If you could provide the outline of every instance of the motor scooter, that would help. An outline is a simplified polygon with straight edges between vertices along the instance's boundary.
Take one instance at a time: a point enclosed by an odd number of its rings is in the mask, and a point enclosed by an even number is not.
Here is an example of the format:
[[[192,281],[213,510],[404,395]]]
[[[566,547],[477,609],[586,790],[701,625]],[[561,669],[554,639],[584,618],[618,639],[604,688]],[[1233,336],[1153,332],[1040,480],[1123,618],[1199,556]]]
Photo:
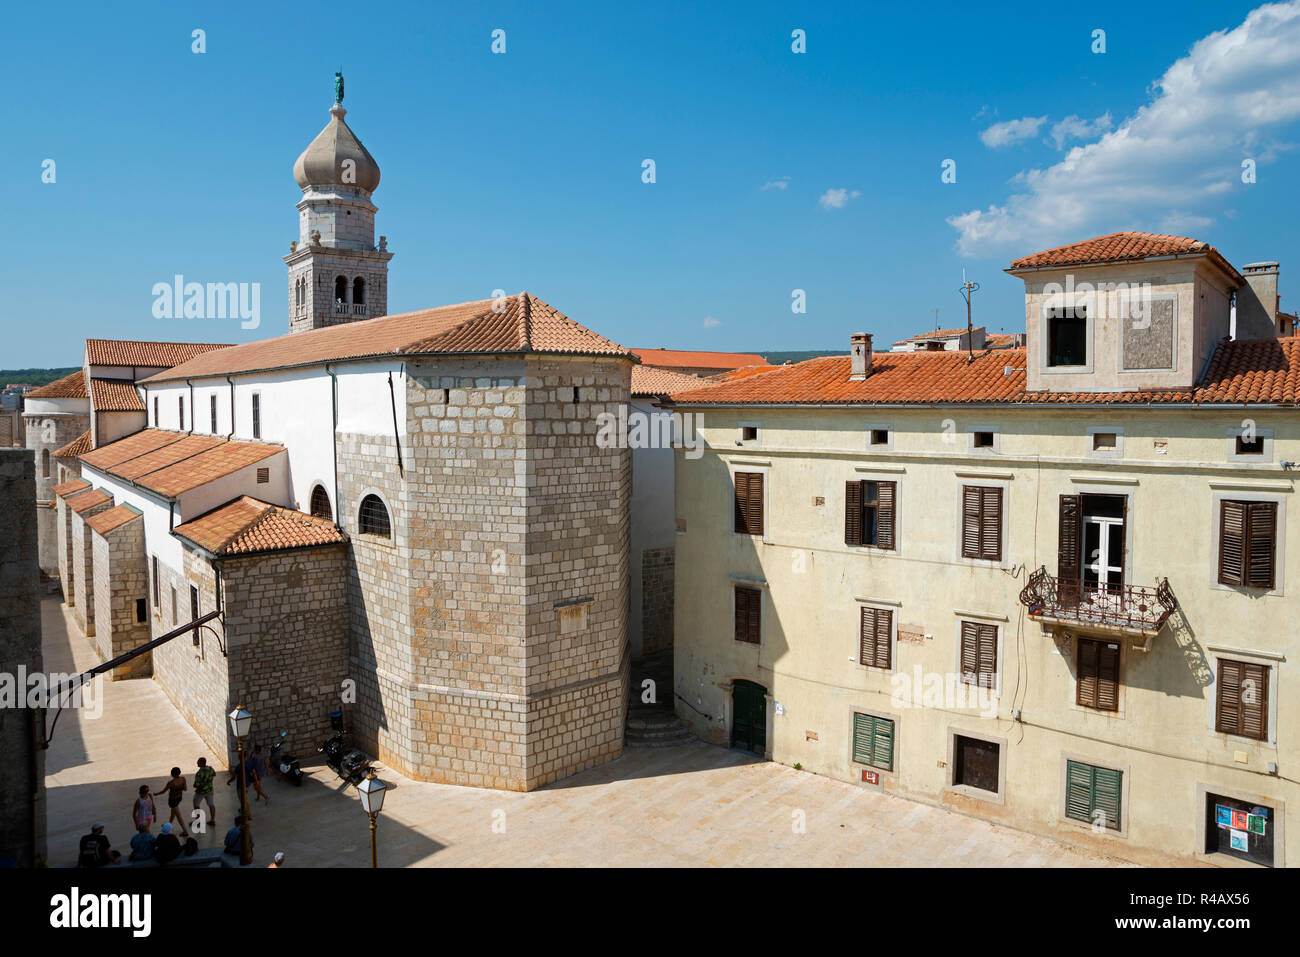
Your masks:
[[[344,730],[342,712],[336,711],[330,714],[331,726],[335,731],[317,750],[324,755],[326,764],[338,774],[346,784],[357,785],[364,779],[371,768],[372,763],[359,749],[347,747],[347,734]]]
[[[300,761],[284,750],[287,734],[287,730],[282,730],[278,738],[271,748],[268,763],[283,779],[296,786],[301,786],[304,775],[300,767]]]

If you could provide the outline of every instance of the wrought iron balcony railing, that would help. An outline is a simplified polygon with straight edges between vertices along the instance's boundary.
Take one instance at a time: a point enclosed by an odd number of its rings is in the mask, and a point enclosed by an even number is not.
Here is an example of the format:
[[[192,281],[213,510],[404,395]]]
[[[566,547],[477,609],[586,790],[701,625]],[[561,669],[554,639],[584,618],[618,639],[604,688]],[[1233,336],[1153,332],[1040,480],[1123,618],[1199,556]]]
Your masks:
[[[1020,601],[1026,607],[1031,618],[1048,621],[1059,621],[1110,629],[1152,634],[1158,631],[1179,606],[1166,578],[1161,580],[1154,587],[1132,586],[1107,586],[1075,580],[1066,580],[1048,575],[1045,566],[1032,573],[1020,594]]]

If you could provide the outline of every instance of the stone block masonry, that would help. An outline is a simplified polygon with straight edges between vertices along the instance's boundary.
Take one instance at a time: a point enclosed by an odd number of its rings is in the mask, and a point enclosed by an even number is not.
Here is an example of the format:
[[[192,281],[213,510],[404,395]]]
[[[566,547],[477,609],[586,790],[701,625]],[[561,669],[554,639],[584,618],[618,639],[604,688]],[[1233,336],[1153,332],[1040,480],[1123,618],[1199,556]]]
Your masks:
[[[645,549],[642,553],[642,586],[641,591],[642,655],[671,648],[673,644],[674,574],[675,549],[671,547]]]
[[[103,662],[128,652],[150,640],[148,566],[145,551],[143,519],[136,518],[103,534],[92,530],[93,552],[94,606],[96,612],[95,643]],[[152,653],[145,653],[114,669],[106,676],[109,680],[148,677],[152,674]]]
[[[41,643],[37,525],[35,503],[35,467],[31,453],[23,449],[0,449],[0,670],[13,675],[21,665],[30,673],[44,671]],[[0,707],[0,754],[4,754],[5,770],[0,776],[0,857],[10,857],[21,867],[33,867],[45,861],[45,821],[44,750],[38,746],[43,737],[44,715],[40,709]]]
[[[74,511],[71,516],[70,525],[71,530],[74,586],[74,616],[86,637],[94,637],[96,628],[94,605],[95,592],[94,571],[93,530],[87,525],[85,520],[114,506],[110,499],[85,509],[80,514]]]
[[[57,510],[48,504],[54,499],[51,489],[59,482],[58,463],[47,456],[75,439],[90,428],[90,415],[82,413],[24,414],[27,448],[35,463],[36,492],[35,500],[43,505],[38,512],[38,543],[40,567],[51,577],[59,574],[57,518]]]

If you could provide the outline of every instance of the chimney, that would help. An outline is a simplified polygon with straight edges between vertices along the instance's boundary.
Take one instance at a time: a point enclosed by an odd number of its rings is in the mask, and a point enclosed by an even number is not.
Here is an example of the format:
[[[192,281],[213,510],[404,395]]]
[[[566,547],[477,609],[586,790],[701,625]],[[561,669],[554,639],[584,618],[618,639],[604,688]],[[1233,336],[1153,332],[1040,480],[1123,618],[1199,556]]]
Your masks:
[[[864,380],[871,369],[872,363],[872,335],[865,333],[851,334],[851,371],[850,380]]]
[[[1257,262],[1244,266],[1241,271],[1248,285],[1238,290],[1238,328],[1236,338],[1265,338],[1277,335],[1278,289],[1279,264],[1275,262]]]

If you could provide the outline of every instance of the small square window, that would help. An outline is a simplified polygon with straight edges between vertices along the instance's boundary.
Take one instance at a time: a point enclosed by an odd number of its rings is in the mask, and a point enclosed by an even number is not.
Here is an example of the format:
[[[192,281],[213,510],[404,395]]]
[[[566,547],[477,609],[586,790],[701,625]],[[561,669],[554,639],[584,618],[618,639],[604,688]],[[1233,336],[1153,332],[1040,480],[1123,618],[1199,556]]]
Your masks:
[[[1116,432],[1094,432],[1092,435],[1092,445],[1093,451],[1116,451],[1118,444],[1118,437]]]
[[[1047,338],[1048,349],[1047,366],[1052,367],[1062,367],[1083,366],[1087,365],[1087,327],[1086,310],[1083,305],[1071,308],[1055,310],[1047,318],[1048,333]]]
[[[973,437],[973,447],[980,448],[992,449],[995,443],[994,432],[990,431],[975,431]]]
[[[742,426],[742,441],[756,441],[758,437],[758,426]]]
[[[870,444],[874,446],[883,446],[889,444],[890,435],[888,429],[872,429],[870,432]]]
[[[1257,435],[1250,439],[1240,435],[1235,439],[1236,455],[1258,455],[1262,456],[1264,453],[1264,437]]]

